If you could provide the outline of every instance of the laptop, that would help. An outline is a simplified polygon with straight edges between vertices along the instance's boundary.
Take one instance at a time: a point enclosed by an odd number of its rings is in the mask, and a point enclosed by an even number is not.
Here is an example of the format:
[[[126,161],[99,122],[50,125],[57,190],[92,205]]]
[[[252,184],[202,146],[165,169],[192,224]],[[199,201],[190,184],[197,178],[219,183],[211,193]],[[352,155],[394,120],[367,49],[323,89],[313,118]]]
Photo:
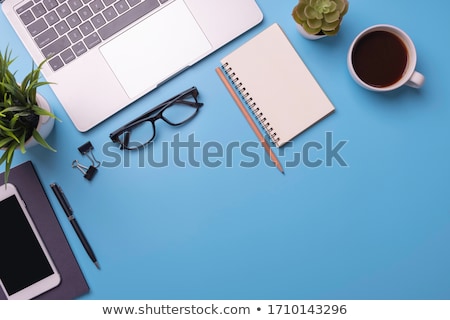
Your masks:
[[[82,132],[87,131],[142,96],[151,91],[219,48],[255,26],[263,20],[263,14],[254,0],[1,0],[4,13],[34,60],[38,64],[48,57],[48,61],[43,67],[42,72],[46,80],[53,83],[51,86],[76,128]]]

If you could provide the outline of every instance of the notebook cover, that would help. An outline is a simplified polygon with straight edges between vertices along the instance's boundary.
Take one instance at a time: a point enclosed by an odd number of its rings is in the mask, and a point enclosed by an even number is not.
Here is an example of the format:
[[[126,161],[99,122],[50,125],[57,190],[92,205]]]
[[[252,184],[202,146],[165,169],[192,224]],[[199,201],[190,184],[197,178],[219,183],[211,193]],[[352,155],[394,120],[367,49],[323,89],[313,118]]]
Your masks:
[[[260,120],[270,135],[276,133],[273,141],[277,146],[281,146],[329,114],[335,109],[330,101],[304,63],[278,24],[275,23],[222,59],[221,64],[245,99],[252,99],[249,105],[254,103],[253,112]]]
[[[73,299],[89,292],[89,288],[85,278],[76,260],[58,221],[31,161],[28,161],[11,169],[8,182],[15,185],[24,201],[27,205],[28,210],[52,258],[61,277],[61,281],[59,285],[34,299],[53,300],[64,300]],[[4,172],[0,176],[0,184],[3,185],[4,179]],[[7,299],[2,291],[0,288],[0,299]]]

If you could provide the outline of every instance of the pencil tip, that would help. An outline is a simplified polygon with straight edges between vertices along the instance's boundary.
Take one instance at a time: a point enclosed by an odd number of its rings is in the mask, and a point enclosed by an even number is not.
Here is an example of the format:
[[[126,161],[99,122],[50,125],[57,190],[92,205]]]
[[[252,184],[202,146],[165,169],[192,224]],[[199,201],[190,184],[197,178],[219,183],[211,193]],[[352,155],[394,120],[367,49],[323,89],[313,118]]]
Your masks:
[[[94,262],[94,263],[98,270],[99,269],[100,270],[101,269],[99,263],[98,262]]]

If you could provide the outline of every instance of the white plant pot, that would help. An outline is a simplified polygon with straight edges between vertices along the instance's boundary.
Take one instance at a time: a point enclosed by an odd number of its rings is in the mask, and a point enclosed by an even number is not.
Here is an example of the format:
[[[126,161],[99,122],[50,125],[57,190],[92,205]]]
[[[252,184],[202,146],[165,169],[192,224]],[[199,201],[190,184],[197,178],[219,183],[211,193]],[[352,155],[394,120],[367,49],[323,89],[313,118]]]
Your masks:
[[[301,35],[307,39],[312,40],[317,40],[325,37],[328,35],[313,35],[306,32],[304,28],[300,24],[296,23],[297,27],[297,29]]]
[[[48,137],[52,130],[54,126],[55,120],[54,118],[47,116],[41,116],[40,115],[38,124],[36,129],[40,134],[44,140]],[[38,93],[37,92],[36,99],[38,106],[47,111],[51,112],[51,110],[50,106],[47,101],[43,96]],[[39,144],[32,136],[25,144],[25,148],[29,148],[35,146]]]

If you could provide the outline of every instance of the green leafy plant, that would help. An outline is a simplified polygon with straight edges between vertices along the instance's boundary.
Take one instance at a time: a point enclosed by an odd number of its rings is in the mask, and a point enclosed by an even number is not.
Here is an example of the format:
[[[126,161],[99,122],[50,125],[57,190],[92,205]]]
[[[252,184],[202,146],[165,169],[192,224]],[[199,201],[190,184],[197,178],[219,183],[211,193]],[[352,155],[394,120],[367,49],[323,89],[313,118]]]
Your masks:
[[[295,21],[302,26],[307,33],[314,35],[318,35],[322,34],[327,35],[335,35],[338,33],[342,20],[343,16],[347,13],[349,4],[347,0],[299,0],[299,3],[294,8],[292,14]]]
[[[10,67],[16,58],[11,58],[11,51],[7,48],[4,53],[0,52],[0,149],[4,150],[0,160],[0,165],[5,164],[5,183],[7,182],[13,158],[14,152],[19,149],[25,154],[25,143],[32,137],[41,145],[50,150],[55,151],[42,137],[36,129],[40,116],[47,116],[55,118],[53,114],[38,106],[36,99],[37,88],[50,83],[39,80],[41,69],[45,61],[38,66],[33,65],[31,72],[27,74],[21,82],[16,81],[15,72],[10,72]]]

